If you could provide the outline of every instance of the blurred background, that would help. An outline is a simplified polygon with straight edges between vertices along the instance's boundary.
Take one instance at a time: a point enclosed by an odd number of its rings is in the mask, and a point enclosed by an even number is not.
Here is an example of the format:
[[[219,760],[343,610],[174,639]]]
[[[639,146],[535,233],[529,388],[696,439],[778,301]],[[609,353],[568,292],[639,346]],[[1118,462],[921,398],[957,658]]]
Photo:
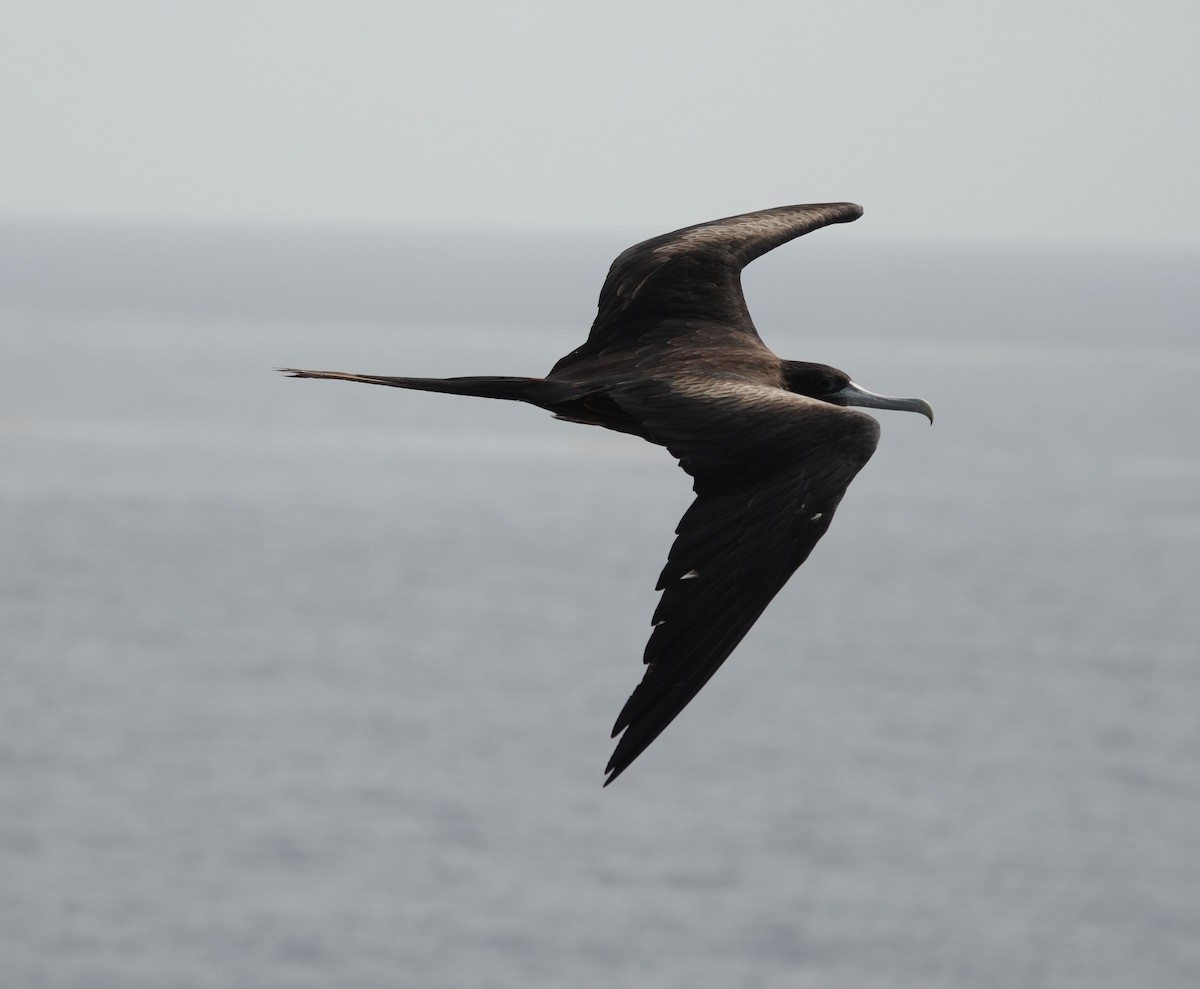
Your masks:
[[[1192,987],[1200,981],[1200,616],[1200,455],[1194,394],[1200,371],[1200,115],[1194,3],[677,3],[72,3],[11,0],[0,11],[0,752],[0,950],[11,985],[50,987],[701,986]],[[584,339],[607,264],[627,245],[688,223],[784,203],[848,199],[865,205],[864,218],[782,247],[746,270],[745,289],[761,335],[781,356],[834,363],[872,391],[927,397],[938,421],[881,413],[885,436],[825,539],[713,682],[619,782],[601,791],[611,721],[638,680],[657,576],[691,484],[661,449],[509,405],[279,377],[278,365],[403,374],[541,374]]]

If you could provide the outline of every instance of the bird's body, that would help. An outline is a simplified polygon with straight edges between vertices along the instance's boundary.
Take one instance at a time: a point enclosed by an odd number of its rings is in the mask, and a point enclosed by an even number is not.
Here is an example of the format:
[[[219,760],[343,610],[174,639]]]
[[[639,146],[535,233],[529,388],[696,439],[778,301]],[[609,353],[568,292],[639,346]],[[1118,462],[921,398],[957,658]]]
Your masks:
[[[597,316],[586,343],[558,361],[545,378],[477,377],[439,379],[379,376],[284,369],[293,376],[335,379],[526,402],[548,410],[560,418],[630,433],[667,448],[694,479],[695,500],[683,517],[657,586],[662,592],[645,652],[646,674],[619,714],[612,735],[622,735],[607,769],[609,783],[649,745],[713,675],[827,529],[849,483],[873,453],[880,433],[875,418],[846,406],[861,405],[921,412],[933,419],[929,405],[918,399],[889,399],[861,390],[842,372],[825,365],[781,360],[760,341],[741,292],[740,271],[748,262],[784,242],[828,224],[855,220],[862,210],[852,203],[781,207],[700,224],[644,241],[618,255],[602,288]]]

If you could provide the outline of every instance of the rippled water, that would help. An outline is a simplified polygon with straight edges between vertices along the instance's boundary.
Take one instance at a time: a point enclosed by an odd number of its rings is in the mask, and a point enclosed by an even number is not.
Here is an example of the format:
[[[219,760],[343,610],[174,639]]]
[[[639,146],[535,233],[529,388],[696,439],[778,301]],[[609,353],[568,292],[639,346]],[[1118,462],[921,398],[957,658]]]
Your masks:
[[[930,398],[939,420],[883,413],[884,443],[848,495],[831,532],[714,682],[616,785],[601,790],[610,723],[638,678],[656,578],[690,484],[660,449],[514,406],[272,376],[280,363],[397,373],[538,373],[582,339],[583,330],[144,313],[10,305],[0,326],[6,356],[0,405],[0,605],[4,634],[0,722],[0,926],[7,985],[55,987],[698,986],[1192,987],[1200,983],[1200,616],[1200,460],[1194,392],[1200,369],[1195,293],[1178,290],[1153,326],[1127,324],[1126,314],[1031,307],[1022,330],[954,304],[896,332],[894,311],[823,337],[759,324],[779,352],[843,365],[869,389]],[[1020,295],[1008,272],[994,273],[996,295]]]

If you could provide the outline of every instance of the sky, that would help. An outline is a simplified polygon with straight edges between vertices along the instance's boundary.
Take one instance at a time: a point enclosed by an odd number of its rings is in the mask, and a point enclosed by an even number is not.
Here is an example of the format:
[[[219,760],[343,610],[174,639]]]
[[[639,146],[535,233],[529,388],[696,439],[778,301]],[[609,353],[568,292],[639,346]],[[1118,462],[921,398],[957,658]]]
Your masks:
[[[586,4],[547,0],[400,2],[42,0],[6,0],[0,7],[0,217],[171,222],[629,233],[630,240],[701,220],[785,203],[854,200],[867,209],[855,232],[884,240],[1200,247],[1200,57],[1200,5],[1193,0],[992,2],[861,0],[742,2],[622,0]]]

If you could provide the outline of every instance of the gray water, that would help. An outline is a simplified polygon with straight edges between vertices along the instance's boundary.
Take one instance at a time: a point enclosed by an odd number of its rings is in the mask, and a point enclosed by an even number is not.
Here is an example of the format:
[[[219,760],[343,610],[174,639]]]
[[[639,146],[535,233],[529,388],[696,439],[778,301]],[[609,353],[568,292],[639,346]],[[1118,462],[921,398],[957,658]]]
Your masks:
[[[0,928],[5,986],[36,987],[818,987],[1189,987],[1200,984],[1200,453],[1195,393],[1200,367],[1195,257],[1088,255],[819,249],[815,238],[758,263],[746,280],[761,332],[780,354],[837,363],[874,391],[928,397],[939,419],[884,413],[881,449],[852,487],[829,534],[715,680],[619,782],[601,790],[612,720],[639,677],[657,573],[691,491],[667,454],[632,438],[558,422],[532,408],[273,376],[280,364],[390,373],[540,373],[582,339],[603,266],[622,243],[570,255],[544,247],[522,304],[474,293],[471,271],[444,248],[442,277],[396,264],[394,297],[364,309],[362,271],[387,269],[388,251],[371,242],[342,266],[309,265],[273,314],[249,248],[242,296],[182,266],[176,295],[124,243],[92,257],[126,279],[86,281],[79,260],[9,287],[0,317],[0,617]]]

